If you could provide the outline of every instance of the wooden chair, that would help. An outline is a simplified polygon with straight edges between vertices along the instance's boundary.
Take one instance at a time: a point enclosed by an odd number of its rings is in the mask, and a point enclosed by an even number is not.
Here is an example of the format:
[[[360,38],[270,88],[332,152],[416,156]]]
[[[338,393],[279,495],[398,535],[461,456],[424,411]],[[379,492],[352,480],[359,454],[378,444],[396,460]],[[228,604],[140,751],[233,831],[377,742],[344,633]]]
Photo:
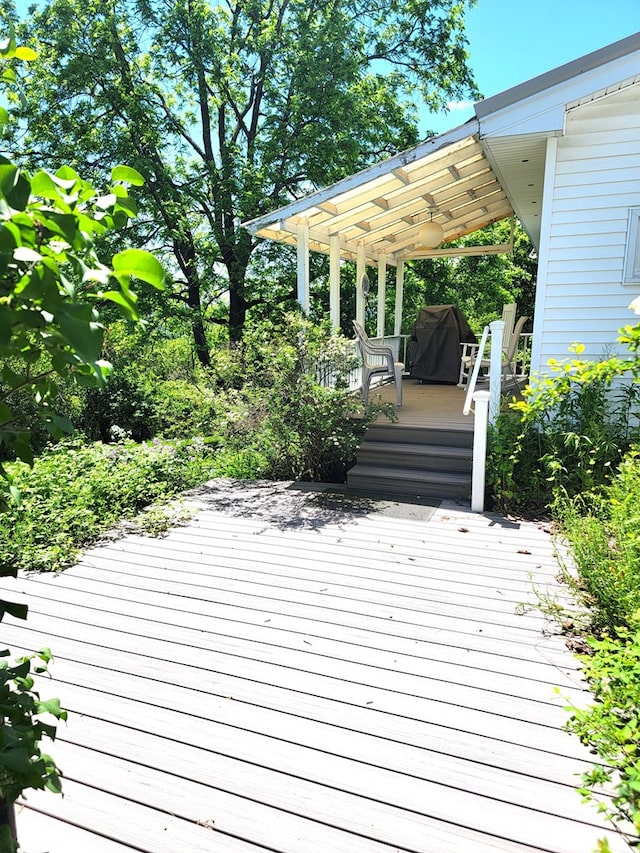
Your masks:
[[[521,316],[516,323],[508,337],[506,345],[503,340],[501,367],[503,381],[509,372],[515,384],[518,385],[515,370],[518,354],[518,347],[523,328],[528,319],[526,316]],[[462,361],[464,362],[465,374],[465,382],[460,387],[467,383],[473,369],[477,355],[477,345],[462,344],[463,350]],[[490,365],[490,358],[483,358],[480,363],[482,369],[488,369]],[[475,347],[475,351],[467,353],[464,352],[466,347]],[[462,380],[462,366],[461,368],[461,382]]]
[[[392,379],[396,386],[396,403],[398,407],[402,406],[402,378],[404,370],[404,363],[395,361],[393,351],[390,346],[372,343],[361,325],[353,320],[354,328],[359,345],[362,359],[362,398],[365,406],[368,402],[370,380],[375,376]]]
[[[465,387],[469,380],[477,356],[478,344],[468,343],[461,343],[461,360],[458,387]],[[513,333],[517,308],[517,303],[504,304],[501,318],[504,323],[503,340],[502,348],[505,352],[510,344]]]

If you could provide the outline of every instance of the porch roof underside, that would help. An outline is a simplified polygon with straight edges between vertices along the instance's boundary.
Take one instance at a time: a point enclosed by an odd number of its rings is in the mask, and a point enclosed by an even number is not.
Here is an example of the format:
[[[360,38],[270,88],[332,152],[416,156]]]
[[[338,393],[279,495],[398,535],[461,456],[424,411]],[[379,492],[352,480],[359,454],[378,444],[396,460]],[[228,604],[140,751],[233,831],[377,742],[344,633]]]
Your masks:
[[[433,251],[420,244],[419,228],[431,219],[443,227],[445,243],[512,215],[512,206],[480,143],[478,122],[473,119],[453,130],[430,140],[263,217],[243,224],[256,236],[295,245],[302,225],[308,224],[310,250],[329,253],[332,237],[338,237],[341,258],[356,259],[359,247],[364,247],[365,259],[375,262],[385,255],[387,265],[402,260],[427,256]]]

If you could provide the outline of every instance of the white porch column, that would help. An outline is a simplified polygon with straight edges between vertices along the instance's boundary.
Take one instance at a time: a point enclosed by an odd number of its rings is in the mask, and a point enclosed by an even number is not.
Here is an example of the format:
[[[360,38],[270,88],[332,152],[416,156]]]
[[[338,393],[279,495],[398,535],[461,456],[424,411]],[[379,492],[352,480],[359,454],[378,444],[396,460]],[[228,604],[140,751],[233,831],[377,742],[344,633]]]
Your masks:
[[[396,285],[395,302],[394,325],[394,335],[398,337],[401,333],[403,306],[404,266],[404,261],[398,259],[396,269]]]
[[[334,235],[330,237],[330,320],[332,329],[337,330],[340,328],[340,239],[338,235]]]
[[[384,337],[385,333],[385,308],[386,286],[386,254],[380,254],[378,261],[378,276],[377,299],[377,337]]]
[[[362,291],[361,282],[362,278],[366,271],[365,254],[365,249],[364,244],[359,244],[357,251],[356,274],[356,320],[364,329],[365,323],[365,299]]]
[[[297,238],[296,242],[297,254],[297,299],[304,313],[308,313],[309,309],[309,231],[308,222],[304,222],[297,225]]]

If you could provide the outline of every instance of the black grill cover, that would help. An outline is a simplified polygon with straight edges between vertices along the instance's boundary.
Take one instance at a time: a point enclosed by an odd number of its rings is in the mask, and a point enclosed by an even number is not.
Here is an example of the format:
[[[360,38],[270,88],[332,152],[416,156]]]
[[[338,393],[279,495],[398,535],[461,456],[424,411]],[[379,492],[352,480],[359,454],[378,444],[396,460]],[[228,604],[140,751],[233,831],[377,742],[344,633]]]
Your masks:
[[[458,383],[460,370],[461,342],[476,343],[477,339],[464,316],[457,306],[452,304],[422,307],[413,328],[410,351],[410,377],[427,382]]]

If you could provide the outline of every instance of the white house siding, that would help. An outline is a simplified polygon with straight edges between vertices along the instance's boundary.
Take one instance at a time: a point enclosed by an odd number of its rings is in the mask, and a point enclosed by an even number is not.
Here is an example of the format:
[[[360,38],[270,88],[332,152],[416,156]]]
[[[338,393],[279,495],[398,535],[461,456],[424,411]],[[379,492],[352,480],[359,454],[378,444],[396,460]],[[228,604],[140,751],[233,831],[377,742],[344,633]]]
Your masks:
[[[568,348],[574,342],[585,344],[585,356],[595,359],[615,347],[619,327],[633,321],[634,316],[627,308],[638,289],[622,284],[629,207],[640,207],[640,100],[638,86],[632,86],[618,93],[567,111],[565,133],[558,139],[551,199],[545,199],[547,245],[541,245],[535,332],[534,370],[544,370],[550,358],[560,359],[568,356]]]

